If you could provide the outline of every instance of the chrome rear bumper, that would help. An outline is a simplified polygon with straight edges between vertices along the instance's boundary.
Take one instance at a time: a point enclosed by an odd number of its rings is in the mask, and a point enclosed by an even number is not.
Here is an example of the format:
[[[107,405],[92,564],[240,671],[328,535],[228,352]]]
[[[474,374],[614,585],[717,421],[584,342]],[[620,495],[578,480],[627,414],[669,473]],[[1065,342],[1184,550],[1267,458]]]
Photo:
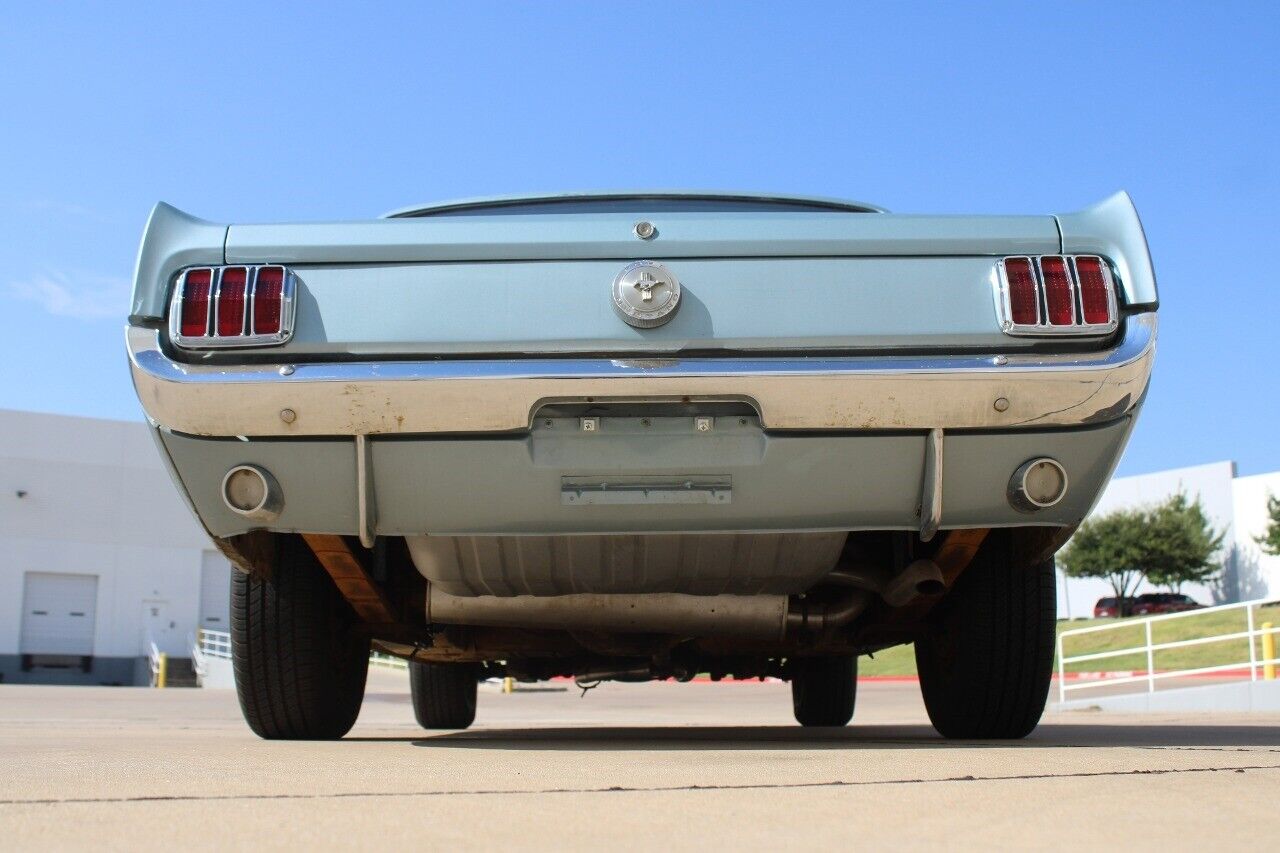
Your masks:
[[[1127,317],[1123,337],[1111,349],[1082,354],[938,357],[483,360],[356,362],[284,365],[213,366],[181,363],[166,356],[157,329],[131,326],[126,335],[134,384],[148,417],[168,430],[199,436],[330,436],[388,434],[507,432],[528,428],[536,411],[547,403],[641,400],[747,401],[756,408],[766,430],[838,430],[1003,429],[1091,424],[1118,418],[1135,407],[1147,388],[1155,350],[1157,322],[1154,312]]]

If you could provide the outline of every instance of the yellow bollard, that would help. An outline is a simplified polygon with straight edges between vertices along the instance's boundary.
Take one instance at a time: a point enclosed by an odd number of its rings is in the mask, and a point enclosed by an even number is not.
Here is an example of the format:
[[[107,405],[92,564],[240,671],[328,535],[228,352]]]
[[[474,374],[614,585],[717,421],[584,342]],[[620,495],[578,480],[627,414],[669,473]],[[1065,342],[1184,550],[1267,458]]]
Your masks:
[[[503,680],[502,692],[505,694],[510,694],[514,692],[514,679],[511,677],[505,677]]]
[[[163,688],[166,686],[167,668],[167,654],[161,653],[158,657],[158,661],[156,683],[156,688]]]
[[[1261,624],[1262,640],[1262,657],[1268,662],[1264,664],[1264,680],[1276,680],[1276,640],[1272,622],[1265,622]]]

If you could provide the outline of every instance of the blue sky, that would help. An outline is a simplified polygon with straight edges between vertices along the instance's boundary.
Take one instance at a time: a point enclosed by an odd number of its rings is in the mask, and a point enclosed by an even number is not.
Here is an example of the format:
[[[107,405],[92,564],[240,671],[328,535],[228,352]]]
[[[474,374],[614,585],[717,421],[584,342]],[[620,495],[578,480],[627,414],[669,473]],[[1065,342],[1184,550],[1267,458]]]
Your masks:
[[[420,201],[523,191],[644,186],[755,189],[851,197],[905,212],[1046,213],[1080,209],[1123,187],[1135,197],[1152,246],[1162,295],[1160,352],[1151,397],[1120,471],[1130,474],[1233,457],[1244,474],[1279,469],[1280,382],[1276,380],[1278,133],[1280,16],[1274,3],[861,4],[642,3],[416,4],[27,4],[0,29],[0,175],[0,407],[140,419],[126,373],[121,334],[134,255],[146,214],[158,198],[215,222],[361,218]]]

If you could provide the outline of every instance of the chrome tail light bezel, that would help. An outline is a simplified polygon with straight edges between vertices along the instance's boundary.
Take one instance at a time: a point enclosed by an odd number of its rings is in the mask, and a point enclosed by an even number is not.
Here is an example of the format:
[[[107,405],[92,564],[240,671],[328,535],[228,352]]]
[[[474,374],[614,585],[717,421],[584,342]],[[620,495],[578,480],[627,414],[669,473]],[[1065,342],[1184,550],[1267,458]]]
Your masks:
[[[184,349],[213,349],[278,346],[289,341],[293,335],[296,309],[296,278],[292,270],[280,264],[228,264],[230,265],[193,267],[183,270],[177,277],[170,302],[169,319],[169,336],[174,345]],[[259,334],[254,328],[254,305],[259,273],[268,267],[282,270],[280,326],[277,332]],[[221,336],[217,334],[222,278],[225,269],[247,269],[246,289],[240,335]],[[181,327],[182,308],[189,274],[198,270],[211,270],[211,279],[208,311],[203,335],[183,335]]]
[[[1003,333],[1016,336],[1053,337],[1068,336],[1083,337],[1088,336],[1099,337],[1114,333],[1119,325],[1119,306],[1116,283],[1111,265],[1107,258],[1093,254],[1057,255],[1018,255],[1002,258],[997,262],[995,280],[995,299],[999,322]],[[1060,258],[1064,260],[1070,281],[1073,315],[1071,324],[1053,325],[1049,321],[1042,262],[1046,258]],[[1080,284],[1076,264],[1078,258],[1092,258],[1098,261],[1105,283],[1109,320],[1105,323],[1087,323],[1083,321],[1083,307],[1081,303]],[[1037,304],[1037,322],[1033,324],[1014,323],[1009,280],[1005,264],[1013,259],[1030,262],[1035,281]]]

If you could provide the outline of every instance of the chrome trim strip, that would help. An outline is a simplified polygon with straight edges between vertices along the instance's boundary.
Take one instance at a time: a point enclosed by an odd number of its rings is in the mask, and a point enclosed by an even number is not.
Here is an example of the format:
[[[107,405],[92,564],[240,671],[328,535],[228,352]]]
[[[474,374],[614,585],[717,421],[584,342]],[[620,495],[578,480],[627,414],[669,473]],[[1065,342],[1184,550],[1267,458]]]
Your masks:
[[[922,542],[929,542],[940,528],[942,513],[944,431],[938,427],[930,430],[926,442],[924,462],[924,471],[921,500],[921,519],[919,536]]]
[[[527,429],[540,406],[556,402],[648,400],[746,401],[756,408],[766,429],[853,429],[908,430],[1001,428],[1077,425],[1112,420],[1133,409],[1146,389],[1154,356],[1157,322],[1154,312],[1127,317],[1125,334],[1109,348],[1094,352],[1056,355],[1022,354],[977,356],[660,359],[540,359],[239,365],[235,366],[187,364],[167,357],[158,329],[130,326],[126,335],[135,387],[149,417],[172,431],[209,436],[334,436],[355,434],[518,431]],[[286,407],[297,416],[289,422],[280,417]]]

